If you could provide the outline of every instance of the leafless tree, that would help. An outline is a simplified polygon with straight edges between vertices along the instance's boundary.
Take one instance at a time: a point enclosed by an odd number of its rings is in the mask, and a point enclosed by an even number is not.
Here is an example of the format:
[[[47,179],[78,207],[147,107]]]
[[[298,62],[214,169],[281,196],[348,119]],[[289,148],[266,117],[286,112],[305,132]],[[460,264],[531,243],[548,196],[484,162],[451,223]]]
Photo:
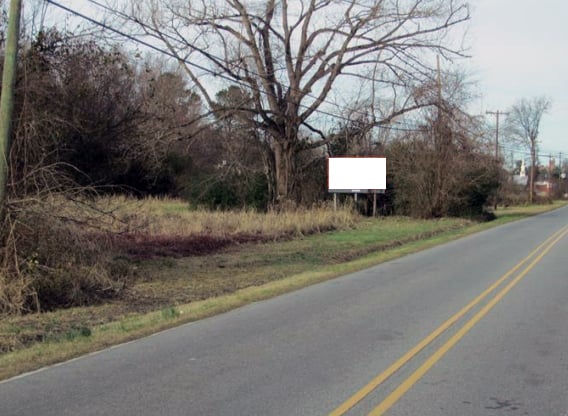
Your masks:
[[[298,151],[306,149],[305,143],[300,146],[308,131],[312,137],[309,146],[315,149],[328,141],[321,127],[321,118],[342,114],[340,109],[330,107],[329,101],[332,91],[347,95],[354,80],[374,77],[371,81],[385,90],[393,104],[389,113],[380,115],[374,122],[379,126],[424,104],[413,101],[412,89],[433,76],[433,53],[450,59],[462,54],[462,46],[449,41],[448,32],[469,19],[469,10],[465,0],[271,0],[264,1],[206,0],[191,2],[176,0],[157,0],[150,2],[133,1],[128,15],[146,35],[158,39],[180,62],[207,104],[212,108],[214,104],[215,85],[223,84],[217,90],[235,83],[252,95],[254,106],[245,109],[254,115],[250,120],[265,133],[266,146],[273,160],[276,202],[292,198],[295,185],[295,157]]]
[[[491,144],[485,140],[485,126],[480,118],[470,115],[464,109],[474,96],[471,81],[467,74],[459,70],[444,73],[437,82],[425,83],[417,93],[422,100],[438,100],[438,106],[425,108],[417,112],[422,118],[415,120],[416,127],[410,131],[401,131],[398,138],[387,143],[386,148],[390,174],[394,183],[395,203],[398,213],[421,217],[439,217],[448,215],[481,216],[488,200],[495,192],[501,180],[499,164],[493,155]]]
[[[126,159],[139,161],[145,166],[149,177],[157,177],[164,168],[165,161],[172,152],[183,154],[187,152],[193,141],[199,134],[203,127],[200,97],[187,88],[185,77],[178,70],[170,71],[166,68],[160,68],[157,64],[146,63],[145,68],[138,73],[136,81],[141,91],[141,97],[140,116],[135,137],[131,137],[122,143],[121,151]]]
[[[529,203],[532,203],[534,199],[534,188],[539,130],[542,117],[551,108],[551,100],[543,96],[529,99],[523,98],[511,107],[509,114],[506,120],[506,127],[512,139],[525,145],[529,148],[531,157],[531,165],[529,179]]]
[[[462,216],[481,216],[488,199],[497,188],[500,180],[498,164],[491,152],[485,149],[481,133],[480,121],[455,108],[450,112],[446,112],[440,119],[436,114],[427,120],[422,131],[406,132],[397,140],[389,142],[386,147],[386,154],[389,161],[389,170],[393,180],[397,213],[427,218],[451,215]]]

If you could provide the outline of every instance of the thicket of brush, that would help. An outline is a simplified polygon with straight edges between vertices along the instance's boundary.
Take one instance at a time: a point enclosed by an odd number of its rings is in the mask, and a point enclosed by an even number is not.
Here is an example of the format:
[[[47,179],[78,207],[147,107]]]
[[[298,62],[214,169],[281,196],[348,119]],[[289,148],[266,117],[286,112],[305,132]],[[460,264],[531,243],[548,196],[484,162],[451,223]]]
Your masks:
[[[44,198],[40,200],[11,200],[8,204],[1,233],[2,245],[0,272],[0,313],[15,314],[51,310],[58,308],[94,304],[103,300],[119,295],[125,286],[127,269],[116,267],[110,236],[103,232],[94,232],[88,219],[78,215],[72,217],[65,215],[63,206],[74,202],[61,198]]]
[[[127,286],[130,270],[129,263],[124,263],[123,255],[130,253],[136,258],[152,257],[155,253],[169,255],[192,253],[203,254],[227,244],[238,242],[272,240],[352,227],[359,217],[348,207],[334,211],[331,207],[322,205],[309,210],[301,208],[281,213],[260,213],[252,210],[222,211],[193,210],[183,201],[171,199],[151,199],[139,200],[122,197],[106,197],[80,202],[63,194],[48,194],[37,200],[25,200],[9,203],[2,230],[2,263],[0,267],[0,313],[15,314],[94,304],[120,295]]]

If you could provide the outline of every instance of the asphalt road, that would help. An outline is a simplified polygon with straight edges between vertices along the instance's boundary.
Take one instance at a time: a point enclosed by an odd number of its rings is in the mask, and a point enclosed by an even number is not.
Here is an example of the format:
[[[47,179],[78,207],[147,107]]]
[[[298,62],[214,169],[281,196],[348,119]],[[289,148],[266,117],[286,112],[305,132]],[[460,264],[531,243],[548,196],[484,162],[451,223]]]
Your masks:
[[[568,239],[562,232],[568,223],[568,207],[550,213],[502,226],[438,247],[280,297],[247,306],[234,311],[0,383],[0,416],[33,415],[284,415],[400,415],[537,415],[568,416]]]

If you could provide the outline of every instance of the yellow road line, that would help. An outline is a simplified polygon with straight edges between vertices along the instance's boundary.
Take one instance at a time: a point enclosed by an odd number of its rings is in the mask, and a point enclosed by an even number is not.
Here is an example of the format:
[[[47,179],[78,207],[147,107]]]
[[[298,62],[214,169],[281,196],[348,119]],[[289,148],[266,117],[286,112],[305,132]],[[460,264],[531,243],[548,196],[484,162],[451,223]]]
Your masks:
[[[453,325],[473,308],[482,301],[492,292],[534,256],[540,250],[559,235],[566,231],[568,226],[553,234],[531,252],[511,269],[503,275],[494,283],[462,309],[451,317],[385,370],[347,400],[340,406],[329,414],[329,416],[342,416],[386,380],[412,359],[422,350]]]
[[[380,416],[391,407],[419,380],[428,372],[430,368],[434,365],[459,341],[515,286],[523,279],[562,238],[568,234],[568,229],[564,229],[564,231],[539,254],[525,269],[497,294],[444,344],[434,353],[411,375],[403,382],[375,408],[369,414],[369,416]]]

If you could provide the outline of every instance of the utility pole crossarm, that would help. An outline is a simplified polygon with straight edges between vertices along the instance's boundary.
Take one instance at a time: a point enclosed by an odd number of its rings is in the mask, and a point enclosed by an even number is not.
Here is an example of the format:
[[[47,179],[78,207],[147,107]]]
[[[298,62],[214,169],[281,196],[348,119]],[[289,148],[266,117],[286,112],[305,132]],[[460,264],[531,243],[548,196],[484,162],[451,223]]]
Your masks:
[[[495,146],[495,156],[497,160],[499,157],[499,123],[500,115],[508,115],[509,113],[498,110],[496,111],[486,111],[486,114],[493,115],[497,116],[496,117],[496,125]]]

